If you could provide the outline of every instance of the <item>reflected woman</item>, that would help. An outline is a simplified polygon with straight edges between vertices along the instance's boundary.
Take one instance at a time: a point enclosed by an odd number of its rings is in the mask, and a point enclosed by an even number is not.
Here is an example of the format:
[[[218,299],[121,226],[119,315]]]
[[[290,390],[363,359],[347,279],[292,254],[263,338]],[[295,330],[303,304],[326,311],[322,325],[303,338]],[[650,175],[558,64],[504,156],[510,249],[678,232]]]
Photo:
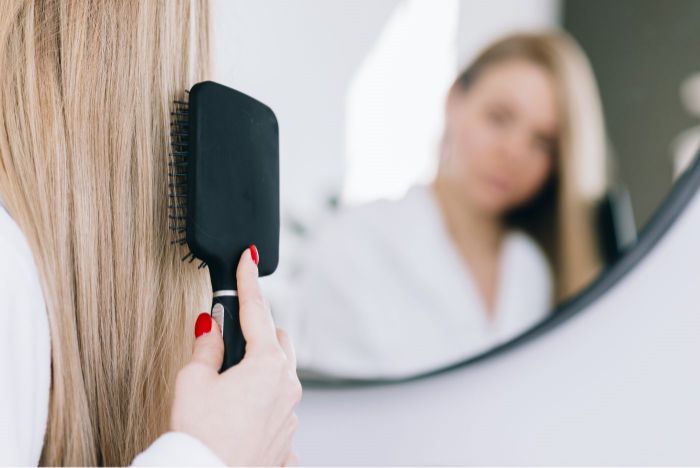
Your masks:
[[[560,32],[508,36],[487,48],[459,75],[449,90],[445,108],[445,124],[437,176],[430,186],[416,186],[399,202],[381,201],[341,213],[314,238],[307,254],[298,290],[302,297],[277,311],[278,318],[292,334],[298,350],[299,365],[309,374],[348,378],[387,378],[406,377],[457,362],[517,335],[547,315],[554,303],[581,289],[602,269],[593,223],[593,212],[606,187],[604,126],[598,93],[588,60],[573,39]]]

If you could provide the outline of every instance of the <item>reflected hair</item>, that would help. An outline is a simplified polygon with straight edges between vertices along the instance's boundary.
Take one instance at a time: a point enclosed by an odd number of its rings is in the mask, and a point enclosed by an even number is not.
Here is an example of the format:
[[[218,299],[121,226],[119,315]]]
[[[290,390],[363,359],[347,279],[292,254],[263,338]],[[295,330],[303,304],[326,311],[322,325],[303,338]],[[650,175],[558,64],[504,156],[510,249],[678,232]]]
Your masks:
[[[168,245],[167,174],[170,105],[192,82],[205,79],[208,72],[208,7],[205,0],[0,0],[0,195],[5,206],[27,238],[38,269],[47,310],[51,341],[51,383],[48,419],[40,463],[46,465],[126,465],[168,428],[175,376],[190,354],[195,311],[208,309],[209,282],[205,272],[181,261],[176,250]]]
[[[555,83],[560,118],[558,138],[554,152],[555,170],[540,192],[530,202],[507,215],[507,221],[510,226],[524,230],[536,240],[547,256],[555,277],[555,297],[557,301],[567,298],[587,285],[601,272],[603,265],[596,226],[596,212],[605,195],[608,184],[606,157],[606,141],[601,101],[591,66],[584,52],[572,37],[563,32],[554,31],[538,33],[525,33],[510,35],[490,45],[457,77],[453,86],[464,91],[469,89],[488,66],[510,60],[524,60],[541,67],[551,75]]]

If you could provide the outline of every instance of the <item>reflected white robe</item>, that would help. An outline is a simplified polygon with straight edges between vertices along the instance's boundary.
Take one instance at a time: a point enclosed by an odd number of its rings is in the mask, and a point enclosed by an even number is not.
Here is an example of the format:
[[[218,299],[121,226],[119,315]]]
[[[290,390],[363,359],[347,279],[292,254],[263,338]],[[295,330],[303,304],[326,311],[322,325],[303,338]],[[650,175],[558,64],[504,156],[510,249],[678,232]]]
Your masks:
[[[513,337],[543,318],[550,310],[553,291],[552,276],[545,256],[535,242],[522,232],[512,231],[506,235],[502,248],[494,319],[489,319],[472,274],[465,265],[449,236],[432,190],[427,187],[413,187],[401,201],[380,201],[340,213],[311,241],[304,255],[304,263],[294,294],[272,304],[277,324],[288,331],[295,345],[300,369],[306,374],[348,378],[406,377],[455,363]]]

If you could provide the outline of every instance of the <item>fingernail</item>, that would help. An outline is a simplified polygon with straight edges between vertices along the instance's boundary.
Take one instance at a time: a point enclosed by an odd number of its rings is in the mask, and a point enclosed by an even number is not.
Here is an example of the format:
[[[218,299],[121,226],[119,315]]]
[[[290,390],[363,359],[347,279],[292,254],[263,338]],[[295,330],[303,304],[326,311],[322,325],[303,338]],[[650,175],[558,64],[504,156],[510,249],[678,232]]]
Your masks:
[[[257,249],[255,245],[253,244],[252,243],[249,247],[251,256],[253,261],[257,266],[259,263],[259,254]]]
[[[197,318],[195,325],[195,337],[197,338],[204,334],[205,334],[211,331],[212,323],[212,319],[210,314],[206,312],[202,312]]]

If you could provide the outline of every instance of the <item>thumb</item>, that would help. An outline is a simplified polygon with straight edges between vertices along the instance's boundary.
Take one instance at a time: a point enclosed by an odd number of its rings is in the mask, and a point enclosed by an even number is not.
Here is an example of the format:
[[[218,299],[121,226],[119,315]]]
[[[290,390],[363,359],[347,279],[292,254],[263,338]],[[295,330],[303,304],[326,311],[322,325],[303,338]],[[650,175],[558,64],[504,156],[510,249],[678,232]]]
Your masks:
[[[195,340],[191,362],[201,363],[217,372],[222,367],[224,352],[224,345],[222,335],[218,325],[208,312],[203,312],[198,317],[195,326]]]

